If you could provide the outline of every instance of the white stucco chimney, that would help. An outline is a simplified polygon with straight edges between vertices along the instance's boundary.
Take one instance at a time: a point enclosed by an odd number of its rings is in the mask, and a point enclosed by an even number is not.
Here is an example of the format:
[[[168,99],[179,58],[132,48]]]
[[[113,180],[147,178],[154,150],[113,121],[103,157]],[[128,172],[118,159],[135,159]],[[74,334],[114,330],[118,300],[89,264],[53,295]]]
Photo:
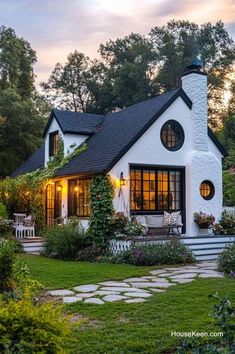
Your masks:
[[[207,134],[208,126],[208,119],[207,96],[207,74],[201,71],[201,64],[192,64],[186,68],[182,76],[182,88],[185,92],[192,102],[192,117],[193,139],[193,146],[195,150],[202,151],[208,151],[208,132]]]

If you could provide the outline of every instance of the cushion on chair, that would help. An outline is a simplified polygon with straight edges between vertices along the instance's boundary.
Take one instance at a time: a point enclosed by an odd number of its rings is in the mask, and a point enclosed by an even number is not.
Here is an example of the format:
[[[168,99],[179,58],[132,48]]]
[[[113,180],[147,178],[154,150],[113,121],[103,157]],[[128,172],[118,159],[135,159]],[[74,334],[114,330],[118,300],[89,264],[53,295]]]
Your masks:
[[[176,212],[169,213],[165,211],[164,210],[163,222],[163,226],[180,226],[182,225],[181,220],[181,213],[180,211]]]

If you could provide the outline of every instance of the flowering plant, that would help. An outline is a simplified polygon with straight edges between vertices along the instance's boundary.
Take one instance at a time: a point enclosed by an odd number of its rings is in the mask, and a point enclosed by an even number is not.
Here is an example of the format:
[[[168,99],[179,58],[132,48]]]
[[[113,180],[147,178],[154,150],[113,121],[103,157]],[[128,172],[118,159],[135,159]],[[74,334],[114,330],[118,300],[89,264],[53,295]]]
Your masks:
[[[114,235],[116,239],[130,239],[135,236],[141,236],[145,234],[146,232],[146,228],[139,223],[135,218],[129,218],[122,212],[117,212],[113,218],[112,221],[112,226]]]
[[[197,225],[202,228],[207,228],[211,225],[213,225],[215,221],[215,217],[211,214],[206,214],[201,211],[199,212],[195,212],[194,215],[194,220]]]

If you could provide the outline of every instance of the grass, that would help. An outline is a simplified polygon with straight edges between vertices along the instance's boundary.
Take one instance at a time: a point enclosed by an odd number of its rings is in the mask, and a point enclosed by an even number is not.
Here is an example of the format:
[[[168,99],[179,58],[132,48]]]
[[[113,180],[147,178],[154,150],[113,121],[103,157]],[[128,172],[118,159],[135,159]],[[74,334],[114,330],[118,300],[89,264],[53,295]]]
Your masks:
[[[46,287],[51,289],[56,288],[69,288],[76,285],[100,282],[107,280],[120,280],[129,277],[145,275],[154,267],[138,267],[131,265],[96,263],[66,261],[56,260],[40,256],[26,255],[22,255],[21,258],[29,267],[32,277],[42,283]]]
[[[80,354],[128,354],[132,353],[151,354],[164,354],[175,353],[182,339],[170,335],[172,331],[181,332],[195,331],[204,332],[213,332],[218,331],[210,315],[214,301],[208,296],[217,292],[222,296],[227,295],[235,304],[235,288],[234,279],[228,278],[197,279],[191,283],[173,286],[164,293],[154,295],[144,303],[135,304],[115,303],[108,303],[98,306],[79,303],[66,306],[67,311],[78,314],[84,319],[75,334],[72,353]],[[121,265],[79,263],[73,262],[65,262],[32,256],[22,256],[29,266],[33,276],[49,287],[62,287],[65,283],[67,287],[78,284],[95,282],[107,279],[122,279],[128,276],[146,275],[151,267],[140,267]]]
[[[100,306],[77,303],[67,306],[68,310],[84,316],[87,320],[80,328],[76,335],[77,341],[75,353],[90,354],[104,353],[111,354],[120,354],[139,353],[143,354],[172,353],[176,353],[178,345],[184,340],[170,335],[172,331],[181,332],[197,331],[200,332],[218,332],[221,330],[216,328],[211,316],[212,308],[214,301],[208,296],[217,292],[222,296],[227,294],[235,304],[235,288],[233,279],[199,279],[189,284],[179,285],[175,286],[160,294],[155,295],[144,303],[134,304],[111,303]]]

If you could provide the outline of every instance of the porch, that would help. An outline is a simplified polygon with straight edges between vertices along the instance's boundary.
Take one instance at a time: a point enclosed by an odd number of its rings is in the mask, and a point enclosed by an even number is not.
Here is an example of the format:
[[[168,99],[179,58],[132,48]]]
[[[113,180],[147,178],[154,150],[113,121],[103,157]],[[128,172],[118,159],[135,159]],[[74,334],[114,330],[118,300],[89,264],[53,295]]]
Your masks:
[[[235,235],[216,235],[212,236],[199,236],[193,237],[183,236],[180,238],[173,236],[168,237],[166,236],[140,236],[136,237],[132,240],[118,240],[114,239],[110,240],[110,248],[112,253],[116,254],[122,251],[130,249],[134,245],[150,244],[154,244],[168,242],[172,240],[178,240],[191,249],[195,256],[197,261],[203,261],[216,260],[221,252],[225,249],[226,246],[232,245],[235,241]]]

